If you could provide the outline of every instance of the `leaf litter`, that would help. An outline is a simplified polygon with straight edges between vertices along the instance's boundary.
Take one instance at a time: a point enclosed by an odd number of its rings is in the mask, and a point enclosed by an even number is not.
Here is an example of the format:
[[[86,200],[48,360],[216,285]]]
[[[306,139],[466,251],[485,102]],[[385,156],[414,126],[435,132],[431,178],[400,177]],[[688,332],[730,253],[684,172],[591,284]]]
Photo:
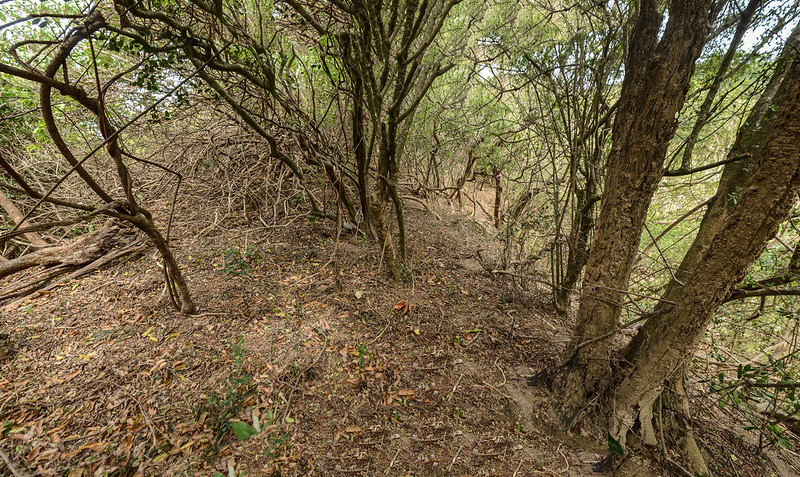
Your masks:
[[[570,326],[550,313],[545,296],[533,294],[509,301],[509,289],[488,274],[458,267],[476,249],[491,250],[496,244],[476,227],[472,235],[452,226],[468,219],[454,215],[443,223],[417,211],[409,211],[410,256],[414,263],[414,283],[393,283],[377,268],[378,252],[348,236],[338,244],[323,225],[313,224],[280,228],[261,240],[246,275],[225,273],[217,264],[228,251],[252,247],[235,228],[212,237],[196,233],[204,227],[199,220],[176,224],[175,250],[202,313],[193,317],[172,313],[160,291],[160,269],[145,259],[118,265],[2,312],[0,327],[13,338],[20,353],[0,368],[0,447],[18,467],[36,476],[257,475],[554,475],[567,469],[575,475],[593,475],[592,466],[603,457],[603,446],[587,449],[537,428],[535,420],[547,408],[547,394],[525,386],[526,376],[554,364]],[[337,261],[298,258],[330,255],[336,248]]]

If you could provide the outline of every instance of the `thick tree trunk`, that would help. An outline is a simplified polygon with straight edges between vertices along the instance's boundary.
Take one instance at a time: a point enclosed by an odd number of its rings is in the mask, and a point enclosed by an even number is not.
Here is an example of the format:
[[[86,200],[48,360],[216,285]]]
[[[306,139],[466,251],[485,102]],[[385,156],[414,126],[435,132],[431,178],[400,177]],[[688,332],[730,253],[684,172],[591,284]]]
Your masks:
[[[665,383],[679,368],[701,339],[715,311],[727,298],[731,290],[744,276],[752,263],[762,252],[788,214],[800,187],[800,61],[794,61],[789,68],[777,96],[784,98],[771,134],[762,151],[759,163],[751,173],[747,186],[732,214],[728,217],[699,261],[684,290],[680,301],[659,324],[647,346],[641,347],[631,357],[632,364],[619,384],[611,391],[612,435],[622,443],[638,420],[643,429],[642,434],[652,434],[652,408]]]
[[[559,411],[563,424],[569,427],[579,418],[588,400],[608,385],[609,363],[612,341],[611,333],[617,325],[620,313],[619,305],[627,288],[633,262],[650,202],[662,175],[664,161],[669,143],[676,129],[675,116],[683,105],[694,67],[710,28],[711,1],[676,0],[670,3],[669,19],[662,37],[659,41],[662,17],[656,0],[646,0],[640,3],[639,18],[632,34],[618,109],[612,130],[613,146],[608,159],[603,201],[584,277],[582,298],[575,331],[563,361],[562,375],[558,378],[562,399]]]
[[[628,361],[634,358],[641,350],[652,342],[666,317],[664,313],[681,299],[684,286],[694,271],[697,264],[726,219],[730,216],[746,184],[748,174],[758,162],[763,145],[773,129],[777,108],[785,98],[776,97],[776,93],[784,78],[787,67],[800,41],[800,24],[789,37],[770,81],[748,117],[728,155],[729,158],[750,154],[747,158],[725,165],[717,191],[709,203],[697,234],[693,242],[673,276],[655,309],[656,315],[648,320],[622,352]],[[684,454],[692,461],[694,468],[706,476],[708,472],[693,436],[689,419],[688,400],[684,394],[685,364],[667,382],[659,400],[655,404],[654,412],[661,412],[668,417],[661,424],[661,432],[676,436]],[[656,438],[649,432],[650,426],[646,423],[643,427],[648,433],[645,440],[652,444]]]
[[[708,206],[695,238],[669,283],[654,311],[656,316],[648,320],[622,353],[629,358],[637,353],[639,349],[651,341],[654,331],[660,328],[659,322],[665,319],[664,311],[679,301],[685,284],[693,272],[700,258],[718,232],[723,223],[732,212],[746,185],[747,178],[760,158],[762,149],[773,129],[777,114],[777,108],[787,99],[776,95],[800,43],[800,24],[798,24],[789,37],[770,80],[761,96],[752,109],[728,155],[731,158],[749,154],[750,157],[728,164],[724,167],[717,191]]]

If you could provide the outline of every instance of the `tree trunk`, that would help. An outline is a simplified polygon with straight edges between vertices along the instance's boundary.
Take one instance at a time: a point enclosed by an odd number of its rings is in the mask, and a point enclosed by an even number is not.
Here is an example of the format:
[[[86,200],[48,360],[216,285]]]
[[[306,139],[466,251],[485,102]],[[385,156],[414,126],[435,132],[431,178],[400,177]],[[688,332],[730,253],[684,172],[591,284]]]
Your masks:
[[[388,221],[390,214],[388,205],[390,199],[391,161],[389,143],[386,126],[381,123],[377,178],[372,196],[371,212],[373,224],[381,250],[381,258],[389,270],[393,278],[397,279],[401,278],[400,268],[394,243]]]
[[[588,259],[590,235],[594,229],[594,205],[598,200],[595,183],[594,174],[590,172],[590,177],[587,177],[587,184],[585,188],[576,190],[577,201],[575,217],[572,222],[570,233],[567,239],[569,247],[567,262],[567,268],[563,279],[558,285],[554,294],[554,305],[559,313],[567,313],[570,307],[573,290]]]
[[[351,118],[353,149],[356,161],[356,173],[358,181],[358,190],[364,229],[367,233],[371,233],[372,227],[372,222],[370,206],[369,172],[370,165],[367,150],[364,115],[364,86],[362,78],[356,66],[352,51],[352,37],[344,33],[341,38],[344,59],[348,74],[352,78],[353,102],[353,109]]]
[[[612,428],[611,433],[623,446],[628,433],[639,420],[643,435],[652,434],[652,408],[664,385],[700,341],[717,308],[725,301],[731,290],[744,276],[753,262],[762,252],[788,214],[800,188],[800,61],[795,60],[788,68],[786,76],[776,97],[784,98],[772,131],[762,151],[759,163],[751,173],[745,190],[731,215],[727,218],[698,263],[683,291],[680,302],[661,320],[650,341],[631,355],[631,366],[619,384],[611,393]]]
[[[475,164],[478,158],[476,152],[481,140],[479,140],[476,144],[470,147],[467,153],[467,163],[463,172],[457,180],[454,189],[455,189],[450,198],[457,198],[459,206],[463,205],[463,201],[461,196],[463,187],[471,175]]]
[[[675,116],[683,105],[694,67],[710,28],[711,0],[696,1],[676,0],[670,3],[669,18],[662,37],[659,41],[662,19],[656,0],[646,0],[640,3],[638,20],[632,34],[618,109],[612,130],[612,149],[608,159],[603,201],[585,273],[582,298],[575,331],[563,360],[564,365],[557,383],[563,398],[559,407],[562,424],[569,428],[579,418],[589,400],[608,385],[612,332],[617,325],[620,313],[619,305],[626,290],[649,204],[662,176],[664,161],[669,143],[676,129]]]
[[[665,319],[663,314],[672,303],[676,303],[680,300],[684,285],[693,272],[700,258],[718,232],[725,219],[732,213],[739,198],[746,185],[747,178],[760,159],[761,151],[774,127],[778,108],[786,98],[776,96],[797,49],[800,45],[800,24],[798,24],[789,37],[770,80],[760,98],[756,103],[740,131],[737,138],[728,154],[729,158],[750,154],[750,157],[725,165],[717,190],[707,208],[695,238],[669,283],[654,311],[656,316],[648,320],[622,353],[629,358],[637,353],[639,349],[651,341],[654,330],[660,328],[659,322]]]
[[[502,206],[502,192],[503,190],[501,178],[502,178],[500,169],[496,165],[492,165],[492,173],[495,184],[495,193],[493,213],[493,221],[495,229],[500,229],[503,221]]]

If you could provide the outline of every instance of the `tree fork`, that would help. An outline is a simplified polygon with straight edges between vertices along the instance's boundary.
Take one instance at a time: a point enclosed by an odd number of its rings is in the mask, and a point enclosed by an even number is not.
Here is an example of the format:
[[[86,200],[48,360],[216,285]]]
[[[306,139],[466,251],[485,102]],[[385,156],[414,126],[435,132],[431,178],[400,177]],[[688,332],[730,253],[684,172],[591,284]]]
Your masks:
[[[685,100],[694,66],[710,30],[711,0],[698,1],[676,0],[670,2],[667,25],[660,36],[663,18],[656,0],[647,0],[640,3],[638,18],[632,34],[619,103],[612,129],[612,149],[607,162],[607,172],[601,209],[585,272],[583,293],[575,331],[563,359],[558,392],[564,397],[558,408],[562,425],[569,428],[584,414],[587,403],[603,392],[609,383],[612,336],[597,340],[586,346],[577,346],[589,339],[604,336],[615,329],[620,315],[620,304],[627,287],[650,202],[661,178],[668,145],[677,127],[675,118]]]
[[[612,435],[623,444],[637,420],[643,427],[650,426],[645,409],[653,404],[651,397],[655,389],[660,390],[681,365],[701,339],[717,308],[725,301],[731,290],[744,276],[752,263],[762,252],[790,211],[800,187],[800,61],[795,60],[789,68],[779,94],[784,100],[773,129],[761,153],[761,158],[732,214],[727,218],[702,257],[683,291],[680,301],[670,313],[660,320],[649,345],[638,349],[630,358],[632,364],[619,384],[611,391]]]

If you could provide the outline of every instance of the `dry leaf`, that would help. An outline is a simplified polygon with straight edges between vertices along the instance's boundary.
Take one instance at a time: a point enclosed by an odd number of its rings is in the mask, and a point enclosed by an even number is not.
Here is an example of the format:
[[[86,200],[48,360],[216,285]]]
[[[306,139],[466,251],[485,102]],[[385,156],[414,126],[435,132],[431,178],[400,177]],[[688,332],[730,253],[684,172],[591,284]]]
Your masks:
[[[134,438],[133,434],[129,433],[122,439],[121,446],[121,447],[127,451],[130,451],[131,448],[134,440]]]
[[[345,428],[344,432],[352,434],[355,436],[359,436],[363,435],[363,429],[359,426],[352,425]]]
[[[69,471],[68,477],[82,477],[85,475],[84,468],[80,468],[76,467]]]
[[[415,398],[415,393],[413,390],[409,389],[402,389],[397,391],[397,395],[411,399]]]
[[[99,453],[104,451],[108,447],[108,442],[98,442],[94,443],[88,443],[83,445],[78,448],[78,450],[88,450]]]
[[[65,377],[62,382],[63,383],[67,382],[71,380],[81,373],[81,370],[76,370]]]
[[[27,457],[27,459],[29,462],[34,460],[39,454],[42,448],[41,446],[35,448],[31,451]]]
[[[396,310],[401,310],[403,314],[408,314],[410,308],[410,304],[406,301],[401,301],[394,305],[393,309]]]

